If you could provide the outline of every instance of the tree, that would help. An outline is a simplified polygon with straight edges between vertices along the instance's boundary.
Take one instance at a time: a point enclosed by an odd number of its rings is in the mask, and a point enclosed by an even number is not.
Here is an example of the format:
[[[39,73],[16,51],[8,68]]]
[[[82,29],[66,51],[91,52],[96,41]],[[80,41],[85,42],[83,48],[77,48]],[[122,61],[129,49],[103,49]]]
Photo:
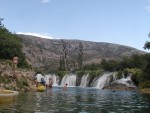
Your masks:
[[[144,49],[148,49],[149,51],[150,47],[150,42],[148,41],[147,40],[144,46]],[[150,37],[150,32],[148,35],[149,39]]]
[[[62,60],[61,58],[63,64],[62,65],[64,70],[68,70],[69,66],[69,61],[67,57],[69,53],[70,44],[66,42],[63,40],[61,40],[62,50],[62,58],[61,56]]]
[[[83,46],[81,42],[79,44],[79,49],[78,58],[78,62],[79,68],[81,68],[83,64]]]
[[[21,67],[26,67],[27,65],[27,64],[24,53],[22,51],[23,45],[22,47],[22,42],[21,38],[16,35],[12,34],[9,30],[5,28],[3,24],[2,25],[1,21],[4,19],[0,18],[0,55],[0,59],[6,59],[13,60],[11,59],[15,56],[19,57],[19,64],[17,64]]]
[[[147,60],[146,65],[144,70],[146,74],[146,78],[150,80],[150,55],[148,54],[146,58]],[[150,47],[150,42],[148,41],[147,41],[144,46],[144,49],[148,49],[149,51]],[[150,37],[150,32],[148,35],[149,39]]]
[[[2,20],[5,20],[2,18],[0,18],[0,27],[3,27]]]

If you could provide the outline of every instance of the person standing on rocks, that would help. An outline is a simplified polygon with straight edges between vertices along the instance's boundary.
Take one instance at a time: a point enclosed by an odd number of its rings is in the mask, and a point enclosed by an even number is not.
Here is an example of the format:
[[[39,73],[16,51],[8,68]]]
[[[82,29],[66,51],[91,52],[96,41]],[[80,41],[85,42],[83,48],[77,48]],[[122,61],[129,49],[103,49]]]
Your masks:
[[[13,69],[16,70],[17,68],[18,61],[18,57],[16,56],[14,56],[13,59]]]

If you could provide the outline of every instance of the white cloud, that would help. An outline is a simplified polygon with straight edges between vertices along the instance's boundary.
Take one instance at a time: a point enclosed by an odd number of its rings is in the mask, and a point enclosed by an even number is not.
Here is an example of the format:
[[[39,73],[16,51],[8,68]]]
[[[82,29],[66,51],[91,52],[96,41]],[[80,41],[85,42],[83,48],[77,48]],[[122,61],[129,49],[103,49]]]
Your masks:
[[[43,38],[51,39],[55,39],[54,38],[50,36],[46,33],[40,33],[42,34],[37,33],[25,32],[27,33],[22,32],[18,32],[15,34],[19,34],[28,35],[35,36]]]
[[[41,0],[42,3],[49,3],[49,0]]]
[[[150,11],[150,6],[148,6],[147,5],[146,10],[148,10],[149,13]]]

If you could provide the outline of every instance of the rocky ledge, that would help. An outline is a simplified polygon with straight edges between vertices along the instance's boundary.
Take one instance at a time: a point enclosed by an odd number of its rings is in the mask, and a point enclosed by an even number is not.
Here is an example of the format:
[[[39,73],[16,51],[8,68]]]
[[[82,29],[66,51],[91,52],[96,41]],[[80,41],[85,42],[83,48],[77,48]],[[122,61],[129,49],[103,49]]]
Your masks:
[[[34,81],[33,74],[34,76],[34,71],[30,70],[21,69],[13,70],[9,64],[5,63],[0,63],[0,89],[4,89],[15,90],[21,92],[31,91],[32,89],[33,83],[34,85]]]
[[[126,84],[117,83],[114,83],[110,84],[110,85],[103,88],[104,89],[116,90],[123,91],[128,91],[126,90],[131,91],[137,91],[137,87],[132,87],[124,85]]]

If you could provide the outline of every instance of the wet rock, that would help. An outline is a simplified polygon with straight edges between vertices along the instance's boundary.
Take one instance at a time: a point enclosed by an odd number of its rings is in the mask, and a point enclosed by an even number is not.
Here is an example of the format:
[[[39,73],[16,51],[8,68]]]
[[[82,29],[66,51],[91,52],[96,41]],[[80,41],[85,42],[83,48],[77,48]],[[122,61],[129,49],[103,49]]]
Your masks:
[[[107,89],[116,90],[137,90],[137,88],[132,81],[130,76],[126,78],[119,79],[113,82],[109,85],[104,87],[103,89]]]
[[[128,90],[132,91],[133,90],[137,90],[137,87],[126,86],[125,84],[117,83],[114,83],[110,84],[110,85],[103,88],[104,89],[117,90]]]

